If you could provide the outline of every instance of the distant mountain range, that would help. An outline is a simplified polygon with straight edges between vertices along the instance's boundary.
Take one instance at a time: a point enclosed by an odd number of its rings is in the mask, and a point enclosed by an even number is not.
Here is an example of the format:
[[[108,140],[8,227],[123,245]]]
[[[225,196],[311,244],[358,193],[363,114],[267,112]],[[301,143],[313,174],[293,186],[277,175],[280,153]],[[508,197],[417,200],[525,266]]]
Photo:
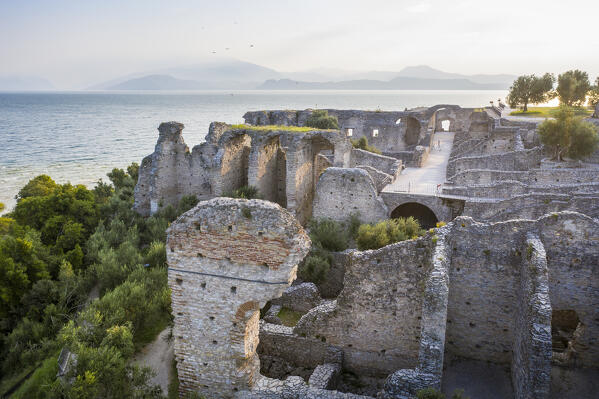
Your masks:
[[[322,89],[353,90],[369,89],[373,90],[400,89],[429,90],[433,89],[446,90],[488,90],[507,89],[516,77],[511,75],[464,75],[444,72],[427,66],[414,66],[405,68],[398,72],[386,71],[367,71],[361,72],[322,68],[299,72],[280,72],[258,65],[237,60],[222,60],[213,62],[184,67],[165,69],[146,74],[142,73],[127,76],[88,88],[94,90],[180,90],[225,89],[294,90],[318,90]]]

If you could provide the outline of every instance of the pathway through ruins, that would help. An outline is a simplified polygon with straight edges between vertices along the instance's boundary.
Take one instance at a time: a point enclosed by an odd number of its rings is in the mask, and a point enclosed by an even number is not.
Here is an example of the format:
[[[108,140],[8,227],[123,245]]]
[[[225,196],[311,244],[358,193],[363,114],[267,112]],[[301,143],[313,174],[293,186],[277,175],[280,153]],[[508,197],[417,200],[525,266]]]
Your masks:
[[[422,168],[407,167],[394,182],[383,189],[384,192],[401,192],[428,195],[436,195],[441,192],[441,188],[446,178],[446,170],[452,147],[454,138],[454,132],[436,132],[434,136],[434,148],[432,148]],[[437,147],[440,140],[440,149]],[[441,185],[438,190],[437,185]]]

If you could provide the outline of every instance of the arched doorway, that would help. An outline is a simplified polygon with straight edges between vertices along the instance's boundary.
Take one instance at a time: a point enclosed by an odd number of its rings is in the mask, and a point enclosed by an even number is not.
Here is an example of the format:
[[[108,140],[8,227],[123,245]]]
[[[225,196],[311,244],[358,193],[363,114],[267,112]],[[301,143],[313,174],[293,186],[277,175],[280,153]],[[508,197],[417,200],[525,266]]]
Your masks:
[[[391,214],[391,218],[397,218],[402,217],[406,218],[411,216],[418,220],[422,228],[428,229],[436,227],[438,219],[434,212],[428,207],[419,203],[413,202],[409,202],[398,206],[393,210]]]

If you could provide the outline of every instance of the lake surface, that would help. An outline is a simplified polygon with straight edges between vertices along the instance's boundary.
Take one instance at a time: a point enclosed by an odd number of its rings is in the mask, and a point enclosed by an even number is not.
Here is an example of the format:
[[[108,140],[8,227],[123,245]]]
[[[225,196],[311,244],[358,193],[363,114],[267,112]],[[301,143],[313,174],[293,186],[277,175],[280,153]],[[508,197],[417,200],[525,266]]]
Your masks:
[[[14,196],[29,179],[40,174],[49,174],[56,182],[91,185],[115,167],[125,167],[133,161],[140,163],[142,158],[153,151],[158,135],[157,128],[160,122],[174,120],[186,125],[183,132],[186,143],[191,147],[202,142],[212,121],[241,123],[245,112],[254,110],[280,109],[331,108],[395,111],[421,106],[430,106],[443,103],[460,105],[464,107],[482,107],[499,98],[505,98],[507,91],[320,91],[209,91],[187,92],[55,92],[33,93],[0,93],[0,199],[9,209],[15,204]]]

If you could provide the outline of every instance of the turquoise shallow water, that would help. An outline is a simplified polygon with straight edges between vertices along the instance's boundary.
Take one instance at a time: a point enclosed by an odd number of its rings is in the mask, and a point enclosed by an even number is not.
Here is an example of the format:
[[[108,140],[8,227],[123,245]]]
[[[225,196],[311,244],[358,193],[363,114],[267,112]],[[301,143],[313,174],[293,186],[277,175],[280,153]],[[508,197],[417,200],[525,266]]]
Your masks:
[[[69,181],[74,184],[92,184],[115,167],[124,167],[134,161],[140,162],[143,157],[152,152],[157,138],[159,122],[173,120],[185,123],[184,138],[189,147],[202,142],[211,121],[235,123],[243,122],[243,114],[249,110],[323,108],[400,110],[443,103],[458,104],[468,108],[488,105],[490,100],[506,97],[507,91],[203,91],[199,92],[55,92],[33,93],[0,93],[0,200],[10,208],[14,205],[14,197],[20,188],[31,178],[42,173],[48,174],[61,183]]]

